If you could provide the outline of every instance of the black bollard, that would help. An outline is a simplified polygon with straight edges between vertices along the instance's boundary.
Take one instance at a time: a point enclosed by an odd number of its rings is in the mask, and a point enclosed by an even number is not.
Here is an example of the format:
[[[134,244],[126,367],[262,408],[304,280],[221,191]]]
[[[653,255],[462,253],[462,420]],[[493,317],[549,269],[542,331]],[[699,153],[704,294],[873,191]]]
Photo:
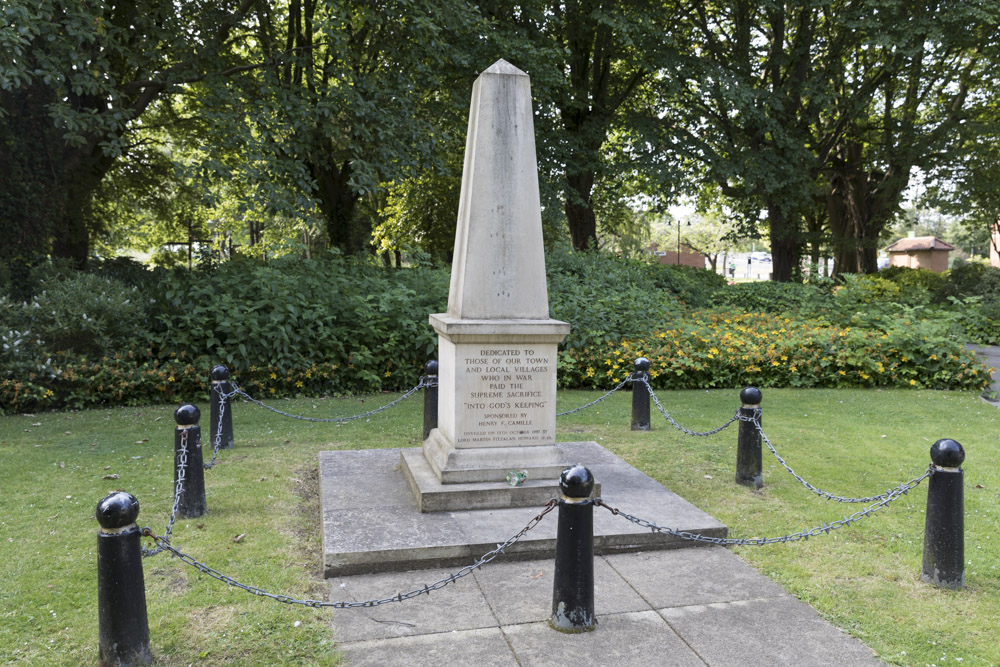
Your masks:
[[[195,405],[183,404],[175,412],[175,419],[177,426],[175,433],[175,459],[174,476],[175,490],[178,484],[178,479],[182,479],[181,486],[182,490],[177,505],[177,515],[183,518],[194,518],[204,515],[207,510],[206,506],[203,461],[201,442],[201,431],[198,422],[201,413]]]
[[[150,664],[152,660],[144,586],[140,540],[141,530],[135,523],[139,513],[139,503],[130,493],[116,492],[107,496],[97,504],[96,517],[100,525],[98,532],[98,573],[99,665],[121,667]]]
[[[955,589],[964,588],[964,518],[963,473],[961,465],[965,457],[965,452],[959,443],[950,439],[942,439],[933,444],[930,451],[933,467],[933,472],[928,481],[924,547],[921,580],[942,588]]]
[[[594,612],[593,513],[593,504],[589,497],[594,487],[594,479],[590,471],[581,465],[576,465],[563,471],[560,478],[561,497],[559,503],[552,610],[550,621],[551,627],[564,632],[581,632],[593,630],[597,623]]]
[[[215,448],[217,440],[219,441],[219,449],[234,449],[234,441],[231,404],[231,399],[226,397],[232,392],[229,369],[221,364],[212,368],[210,375],[210,389],[209,393],[210,411],[210,428],[209,435],[211,448]]]
[[[735,481],[738,484],[758,489],[763,486],[762,469],[762,452],[760,432],[755,424],[747,420],[756,418],[758,424],[762,424],[762,414],[760,406],[762,395],[759,389],[752,387],[747,387],[740,392],[741,403],[737,453]]]
[[[425,377],[424,400],[423,429],[423,440],[427,440],[432,429],[437,428],[438,420],[438,373],[439,365],[436,360],[429,360],[425,365],[424,373]]]
[[[643,380],[648,381],[649,375],[650,361],[644,357],[639,357],[634,363],[634,371],[632,375],[632,404],[631,431],[647,431],[651,429],[650,410],[650,394],[648,386]]]

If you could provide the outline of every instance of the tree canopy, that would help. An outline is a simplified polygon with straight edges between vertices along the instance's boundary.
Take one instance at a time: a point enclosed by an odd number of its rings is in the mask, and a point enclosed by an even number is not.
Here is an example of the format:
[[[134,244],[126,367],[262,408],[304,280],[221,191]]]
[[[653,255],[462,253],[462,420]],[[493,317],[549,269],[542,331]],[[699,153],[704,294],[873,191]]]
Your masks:
[[[421,251],[448,261],[469,95],[474,77],[501,56],[531,75],[546,240],[582,249],[639,247],[649,223],[682,195],[718,199],[731,226],[717,235],[768,236],[777,280],[795,279],[802,256],[830,252],[839,271],[875,271],[875,255],[918,169],[937,203],[985,226],[997,221],[996,142],[1000,120],[994,97],[1000,60],[1000,5],[984,0],[736,0],[732,2],[491,0],[232,0],[220,2],[9,0],[0,11],[0,254],[5,265],[27,267],[49,254],[83,265],[96,250],[151,249],[185,241],[260,253],[331,248],[347,253]]]

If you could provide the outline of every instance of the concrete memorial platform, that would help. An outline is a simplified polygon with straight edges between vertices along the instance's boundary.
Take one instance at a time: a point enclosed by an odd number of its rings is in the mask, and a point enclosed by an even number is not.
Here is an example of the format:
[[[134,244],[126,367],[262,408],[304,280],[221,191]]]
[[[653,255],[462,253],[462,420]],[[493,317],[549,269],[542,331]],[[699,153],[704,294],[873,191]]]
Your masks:
[[[421,450],[386,449],[382,450],[332,451],[320,453],[320,487],[323,528],[324,569],[326,577],[400,570],[467,565],[519,531],[535,516],[547,500],[557,495],[543,490],[535,507],[477,508],[475,498],[489,500],[481,489],[469,494],[469,507],[460,511],[421,512],[399,459],[402,454]],[[571,459],[587,463],[595,477],[603,481],[602,495],[610,505],[669,527],[719,537],[727,535],[725,526],[597,444],[591,442],[559,443]],[[595,550],[600,553],[685,547],[691,544],[643,529],[600,508],[595,508]],[[554,553],[556,523],[552,514],[509,549],[505,558],[517,559],[551,557]]]

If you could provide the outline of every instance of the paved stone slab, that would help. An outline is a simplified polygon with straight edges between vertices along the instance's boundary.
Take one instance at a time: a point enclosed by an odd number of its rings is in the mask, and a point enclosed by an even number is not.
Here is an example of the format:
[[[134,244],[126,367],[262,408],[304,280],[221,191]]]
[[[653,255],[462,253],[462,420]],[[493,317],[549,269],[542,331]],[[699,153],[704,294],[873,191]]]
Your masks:
[[[661,609],[660,614],[691,648],[713,667],[773,667],[780,665],[799,667],[803,665],[836,665],[840,667],[874,667],[882,664],[871,650],[822,619],[811,607],[789,596],[776,598],[751,600]]]
[[[554,631],[546,622],[507,626],[503,630],[520,664],[535,667],[564,667],[568,665],[640,667],[638,666],[702,667],[706,664],[673,632],[667,623],[653,611],[643,611],[598,616],[598,627],[590,633],[567,634]]]
[[[552,609],[554,560],[549,559],[527,563],[496,562],[477,570],[474,575],[489,605],[501,625],[527,623],[548,618]],[[595,611],[600,614],[609,614],[648,610],[649,606],[608,564],[604,558],[597,557],[594,563],[595,599],[601,602]]]
[[[541,507],[421,513],[400,466],[401,449],[353,451],[332,451],[320,453],[321,506],[323,511],[324,569],[327,577],[333,576],[429,567],[465,565],[521,530],[538,512]],[[727,527],[593,442],[560,443],[572,460],[587,465],[602,485],[601,495],[608,503],[636,515],[673,528],[724,537]],[[595,550],[599,553],[684,547],[692,544],[643,529],[600,508],[595,508]],[[507,551],[511,558],[543,558],[554,554],[555,523],[553,514]]]
[[[333,624],[337,642],[345,642],[493,627],[498,625],[476,580],[470,575],[429,594],[400,603],[387,604],[377,607],[334,610]],[[359,601],[388,597],[433,583],[451,574],[448,570],[431,569],[412,572],[385,573],[335,578],[330,581],[331,601]]]
[[[507,641],[499,628],[447,632],[398,638],[387,640],[365,641],[340,645],[346,663],[352,667],[386,667],[392,665],[404,665],[408,667],[432,667],[489,665],[499,667],[517,667],[518,663],[510,651]]]
[[[335,610],[332,619],[334,637],[350,665],[507,665],[536,666],[574,664],[584,666],[709,665],[713,667],[835,665],[866,667],[880,664],[869,649],[822,619],[812,608],[792,597],[729,551],[719,547],[598,556],[595,561],[595,609],[599,623],[591,633],[563,634],[549,627],[553,564],[551,559],[514,562],[498,560],[428,596],[374,608]],[[331,583],[331,600],[383,598],[436,581],[449,571],[440,569],[335,578]]]
[[[697,560],[678,550],[662,553],[646,552],[611,555],[606,558],[610,566],[633,586],[637,592],[655,609],[678,606],[699,605],[729,601],[779,597],[787,594],[780,586],[744,563],[733,553],[721,548],[701,548]]]
[[[989,368],[993,368],[993,372],[990,390],[1000,393],[1000,346],[988,346],[967,344],[964,348],[976,351],[976,356]],[[995,405],[1000,405],[1000,401],[989,401]]]

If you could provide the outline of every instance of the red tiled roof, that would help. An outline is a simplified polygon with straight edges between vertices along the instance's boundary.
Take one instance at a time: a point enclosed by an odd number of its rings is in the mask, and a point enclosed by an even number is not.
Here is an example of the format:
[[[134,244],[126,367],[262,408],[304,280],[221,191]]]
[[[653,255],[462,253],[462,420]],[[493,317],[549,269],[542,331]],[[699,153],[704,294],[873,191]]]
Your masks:
[[[898,253],[905,252],[927,250],[955,250],[954,246],[932,236],[904,238],[897,241],[889,246],[886,251],[891,253],[896,252]]]

